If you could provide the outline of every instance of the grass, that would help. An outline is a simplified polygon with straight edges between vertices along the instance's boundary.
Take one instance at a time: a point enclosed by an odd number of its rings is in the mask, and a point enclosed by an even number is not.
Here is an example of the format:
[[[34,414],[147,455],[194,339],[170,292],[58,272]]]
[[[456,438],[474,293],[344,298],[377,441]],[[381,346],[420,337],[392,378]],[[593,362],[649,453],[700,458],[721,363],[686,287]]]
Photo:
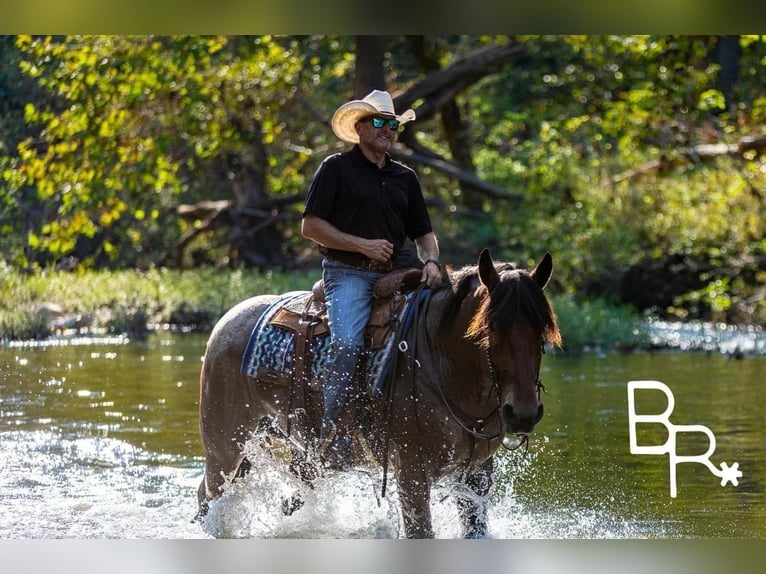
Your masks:
[[[147,271],[90,271],[82,273],[62,273],[48,272],[37,275],[25,275],[0,265],[0,341],[40,339],[54,335],[57,323],[105,333],[137,335],[152,329],[164,328],[208,332],[219,318],[233,305],[250,296],[267,293],[281,293],[293,290],[308,290],[320,275],[320,270],[284,273],[268,271],[203,268],[190,271],[155,269]],[[557,313],[566,351],[625,349],[644,346],[646,339],[644,320],[630,309],[609,304],[602,300],[579,302],[570,297],[551,297]],[[55,313],[54,305],[63,309],[64,316]]]
[[[645,348],[650,344],[646,320],[630,307],[611,304],[602,299],[590,301],[577,301],[570,297],[551,297],[559,322],[559,327],[562,334],[564,350],[584,351],[593,350],[611,350],[628,351],[638,348]]]
[[[139,333],[149,328],[181,328],[188,330],[209,331],[220,316],[237,302],[254,295],[310,288],[320,271],[284,273],[205,268],[192,271],[177,271],[165,269],[154,269],[147,271],[90,271],[83,273],[45,273],[37,275],[24,275],[0,266],[0,340],[13,340],[43,338],[51,335],[56,321],[68,320],[69,324],[80,324],[91,329],[114,333]],[[56,306],[64,311],[63,317],[57,313]]]

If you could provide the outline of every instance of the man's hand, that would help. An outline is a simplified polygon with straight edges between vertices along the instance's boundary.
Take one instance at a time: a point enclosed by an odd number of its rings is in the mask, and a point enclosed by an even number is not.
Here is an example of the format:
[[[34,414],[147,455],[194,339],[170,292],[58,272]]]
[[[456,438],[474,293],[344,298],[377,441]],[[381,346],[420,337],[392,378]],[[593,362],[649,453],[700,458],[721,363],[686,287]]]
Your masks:
[[[425,264],[422,273],[421,281],[425,281],[428,287],[433,287],[441,283],[441,271],[440,264],[436,261],[430,258]]]
[[[393,244],[385,239],[364,239],[359,243],[359,248],[362,254],[371,259],[376,261],[385,262],[389,261],[393,254]]]
[[[415,244],[417,248],[418,257],[424,262],[424,266],[422,275],[422,279],[429,287],[433,287],[441,282],[441,267],[438,261],[439,250],[435,234],[432,231],[415,239]]]

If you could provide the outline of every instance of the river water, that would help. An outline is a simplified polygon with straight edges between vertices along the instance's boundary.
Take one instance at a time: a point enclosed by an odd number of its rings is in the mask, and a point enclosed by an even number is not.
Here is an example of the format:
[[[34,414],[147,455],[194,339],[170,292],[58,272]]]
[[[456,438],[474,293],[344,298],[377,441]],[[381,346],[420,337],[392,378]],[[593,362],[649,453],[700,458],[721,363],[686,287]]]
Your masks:
[[[355,474],[320,482],[303,509],[287,519],[279,511],[281,496],[299,487],[264,456],[254,455],[256,471],[213,506],[203,525],[191,521],[196,509],[196,490],[204,469],[197,429],[198,378],[205,337],[198,335],[156,334],[141,342],[117,338],[68,338],[42,344],[0,346],[0,538],[31,539],[186,539],[224,537],[261,538],[399,538],[402,533],[394,488],[381,500],[379,477]],[[544,417],[530,441],[529,451],[503,453],[490,515],[490,537],[506,539],[766,538],[765,451],[766,356],[754,353],[736,361],[717,351],[667,352],[624,354],[546,354],[541,375],[546,388]],[[647,380],[662,382],[675,398],[674,409],[660,422],[670,399],[657,389],[636,390],[634,412],[656,419],[633,426],[638,442],[645,446],[675,443],[674,453],[687,459],[704,454],[712,444],[704,432],[682,432],[672,425],[705,425],[715,436],[715,451],[707,457],[714,469],[735,468],[742,473],[724,486],[708,465],[688,460],[671,468],[669,454],[631,454],[628,381]],[[437,538],[458,537],[453,501],[436,493],[433,505]],[[671,497],[670,478],[675,469],[678,496]]]

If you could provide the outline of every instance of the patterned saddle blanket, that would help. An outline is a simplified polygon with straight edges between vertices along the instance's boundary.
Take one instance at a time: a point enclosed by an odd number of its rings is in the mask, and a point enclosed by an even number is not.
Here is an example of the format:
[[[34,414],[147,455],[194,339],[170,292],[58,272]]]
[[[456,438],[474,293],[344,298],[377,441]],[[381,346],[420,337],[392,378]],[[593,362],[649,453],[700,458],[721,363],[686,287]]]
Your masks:
[[[304,383],[313,388],[320,388],[327,359],[330,341],[325,302],[316,299],[314,293],[306,291],[296,291],[283,295],[268,308],[255,324],[242,360],[241,372],[260,381],[286,385],[290,384],[296,359],[296,337],[300,336],[296,327],[300,321],[312,321],[311,333],[305,344],[307,365],[306,370],[308,380]],[[362,364],[366,366],[366,372],[361,374],[368,388],[378,394],[385,380],[392,355],[395,350],[396,328],[405,318],[413,293],[405,294],[397,292],[392,297],[375,301],[372,314],[366,330],[364,360]]]

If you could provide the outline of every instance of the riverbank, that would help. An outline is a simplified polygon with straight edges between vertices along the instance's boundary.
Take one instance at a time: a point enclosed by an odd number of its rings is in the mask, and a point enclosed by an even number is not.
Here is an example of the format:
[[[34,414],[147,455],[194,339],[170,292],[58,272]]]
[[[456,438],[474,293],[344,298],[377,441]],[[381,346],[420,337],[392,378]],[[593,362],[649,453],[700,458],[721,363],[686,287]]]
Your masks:
[[[257,270],[205,268],[182,272],[165,269],[145,271],[91,271],[84,273],[45,273],[38,275],[24,275],[0,267],[0,343],[90,336],[139,338],[158,331],[190,332],[208,333],[219,317],[239,301],[258,293],[276,293],[309,289],[320,275],[319,270],[283,273]],[[614,305],[602,300],[578,301],[571,297],[551,294],[563,336],[565,352],[598,352],[673,349],[724,353],[733,357],[766,353],[766,336],[761,328],[700,322],[686,323],[662,321],[641,315],[628,307]]]
[[[34,339],[73,333],[141,336],[157,330],[209,331],[220,316],[237,302],[258,293],[277,293],[300,289],[309,289],[320,272],[300,272],[282,273],[267,271],[203,268],[190,271],[178,271],[158,268],[146,271],[123,270],[117,271],[89,271],[81,273],[46,273],[26,275],[0,267],[0,341]]]

